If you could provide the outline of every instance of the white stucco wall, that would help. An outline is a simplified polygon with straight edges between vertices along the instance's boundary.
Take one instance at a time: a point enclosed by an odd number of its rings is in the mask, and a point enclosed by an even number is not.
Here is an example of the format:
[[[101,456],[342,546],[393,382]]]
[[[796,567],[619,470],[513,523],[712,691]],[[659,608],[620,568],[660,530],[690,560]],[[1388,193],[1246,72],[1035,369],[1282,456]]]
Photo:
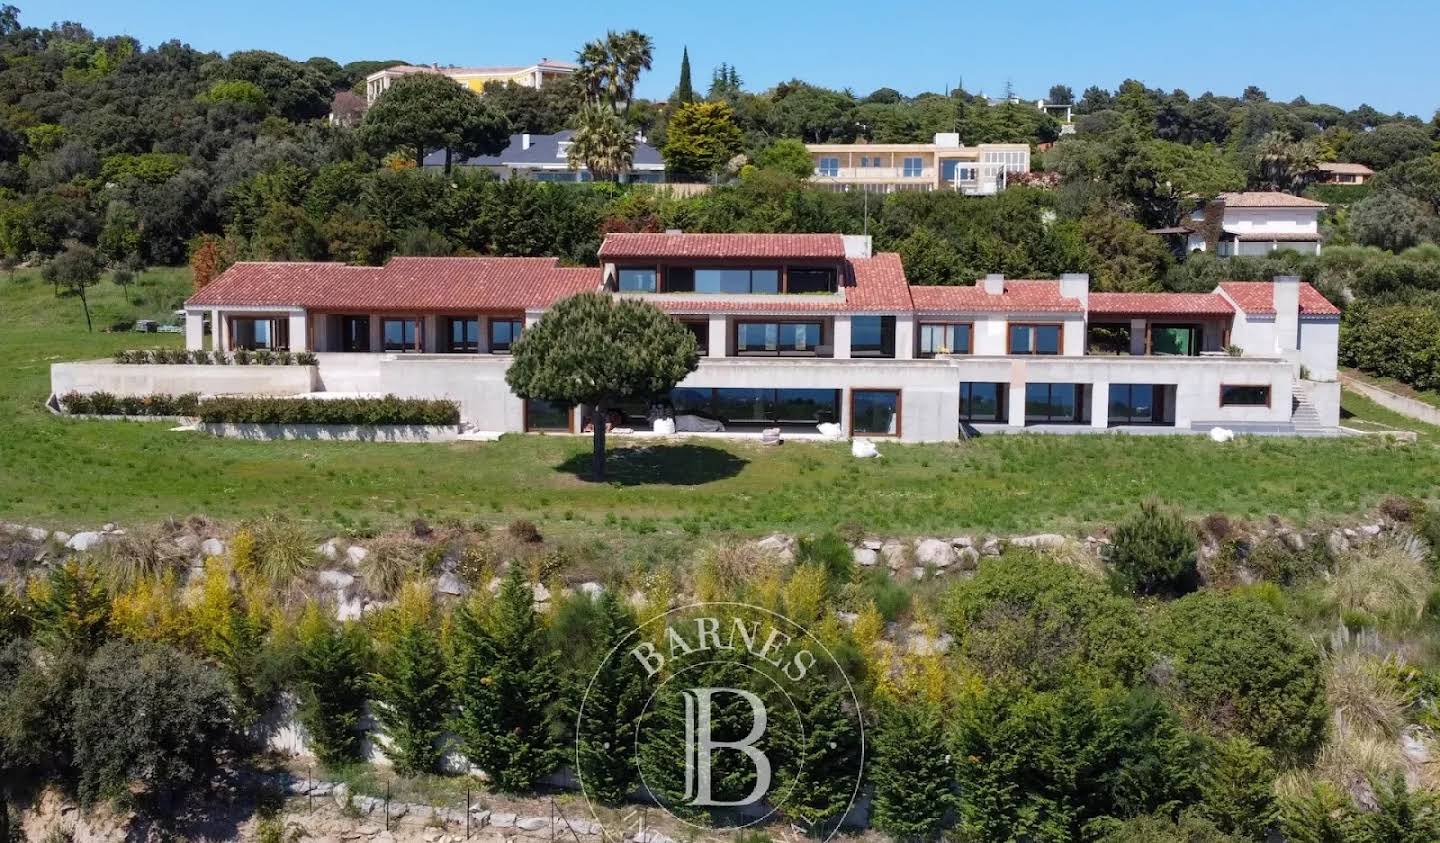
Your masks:
[[[1334,381],[1338,376],[1337,365],[1340,321],[1338,317],[1326,318],[1301,318],[1299,326],[1299,340],[1298,361],[1307,368],[1309,379],[1321,381]]]
[[[1268,208],[1234,208],[1226,207],[1222,225],[1227,230],[1240,233],[1293,234],[1318,234],[1318,209]]]

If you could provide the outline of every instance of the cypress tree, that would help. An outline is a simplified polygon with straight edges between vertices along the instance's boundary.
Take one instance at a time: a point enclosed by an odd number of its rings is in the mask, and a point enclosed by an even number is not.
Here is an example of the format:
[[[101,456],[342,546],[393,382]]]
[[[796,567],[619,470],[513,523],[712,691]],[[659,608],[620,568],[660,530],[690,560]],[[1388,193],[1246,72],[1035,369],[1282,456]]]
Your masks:
[[[678,103],[687,104],[695,101],[695,93],[692,86],[690,61],[688,55],[688,46],[682,49],[682,60],[679,79],[675,97]]]
[[[822,672],[818,671],[795,683],[787,683],[785,689],[803,724],[803,729],[787,728],[777,733],[784,781],[794,781],[793,788],[782,796],[781,809],[798,824],[808,829],[823,829],[842,819],[854,796],[861,759],[860,730],[853,714],[847,713],[844,702],[848,698]]]
[[[340,626],[321,613],[313,604],[301,621],[299,661],[300,720],[308,735],[312,750],[323,764],[334,765],[357,761],[361,759],[361,735],[358,725],[366,699],[363,641],[352,628]]]
[[[871,733],[868,775],[873,786],[872,821],[875,827],[900,840],[921,841],[938,839],[951,821],[956,804],[951,764],[947,755],[943,723],[937,707],[924,701],[887,701],[880,706],[875,727]]]
[[[584,677],[588,684],[578,689],[583,696],[583,708],[578,712],[577,733],[577,766],[585,792],[602,803],[615,804],[622,802],[639,781],[634,749],[636,732],[648,695],[645,668],[626,651],[641,640],[634,635],[635,623],[633,615],[612,592],[606,591],[599,600],[599,631],[603,655],[608,653],[592,677]]]
[[[517,564],[511,566],[492,605],[482,613],[470,604],[459,609],[456,620],[456,650],[452,676],[457,712],[454,729],[461,741],[462,751],[470,761],[484,770],[497,790],[512,792],[529,790],[556,767],[562,755],[552,729],[559,688],[556,655],[545,646],[545,628],[532,606],[533,592]]]
[[[371,677],[375,703],[374,714],[389,740],[386,753],[401,774],[413,775],[435,771],[443,753],[439,745],[444,726],[449,695],[445,680],[445,665],[441,653],[439,639],[428,612],[423,606],[402,606],[390,648],[383,659],[382,670]]]

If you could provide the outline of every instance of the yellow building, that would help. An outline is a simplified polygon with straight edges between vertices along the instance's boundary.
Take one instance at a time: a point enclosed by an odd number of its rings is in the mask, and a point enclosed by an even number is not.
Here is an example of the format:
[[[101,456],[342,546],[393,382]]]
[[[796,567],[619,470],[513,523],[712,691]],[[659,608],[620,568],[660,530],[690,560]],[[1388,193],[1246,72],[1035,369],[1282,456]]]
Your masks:
[[[437,73],[447,76],[479,94],[486,85],[492,83],[513,83],[527,87],[537,88],[575,72],[577,65],[543,58],[538,62],[529,66],[482,67],[463,68],[456,67],[397,65],[366,76],[366,105],[371,104],[400,77],[415,73]]]
[[[988,195],[1003,189],[1009,174],[1030,172],[1030,148],[1028,144],[981,144],[965,147],[956,133],[938,133],[931,144],[880,144],[876,143],[806,144],[815,166],[811,181],[840,190],[865,190],[882,194],[902,190],[954,190],[973,195]]]

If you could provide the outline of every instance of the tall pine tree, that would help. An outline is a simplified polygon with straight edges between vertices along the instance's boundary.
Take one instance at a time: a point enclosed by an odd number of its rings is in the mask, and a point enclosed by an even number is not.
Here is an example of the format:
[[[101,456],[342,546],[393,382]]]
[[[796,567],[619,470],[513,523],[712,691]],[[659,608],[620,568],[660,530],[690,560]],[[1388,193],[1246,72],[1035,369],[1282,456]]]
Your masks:
[[[938,707],[924,700],[903,701],[886,698],[879,703],[875,725],[870,734],[871,755],[867,765],[869,778],[873,786],[872,822],[875,827],[902,841],[926,841],[938,839],[952,820],[957,803],[951,763],[947,755],[943,722]]]
[[[578,770],[584,790],[589,796],[607,804],[617,804],[623,801],[639,780],[635,755],[636,728],[649,695],[646,670],[628,651],[641,642],[635,631],[635,617],[612,592],[606,591],[599,600],[599,629],[603,659],[592,677],[584,677],[587,683],[576,690],[583,696],[577,724],[577,754]]]
[[[361,757],[361,735],[359,723],[366,700],[364,639],[352,627],[336,625],[313,603],[302,620],[299,632],[299,664],[300,720],[307,733],[312,751],[323,764],[334,765],[358,761]]]
[[[533,607],[533,591],[517,564],[511,566],[492,605],[481,611],[471,604],[457,611],[455,662],[451,673],[457,709],[454,730],[460,739],[463,753],[487,774],[497,790],[511,792],[531,790],[539,780],[554,770],[561,759],[561,748],[552,730],[559,685],[555,654],[546,647],[544,626]]]
[[[439,638],[427,603],[417,599],[401,601],[388,649],[381,660],[381,670],[372,676],[375,716],[389,741],[386,753],[401,774],[412,775],[436,771],[443,752],[438,742],[444,730],[449,696]]]
[[[681,104],[687,104],[695,101],[695,93],[692,85],[691,70],[687,47],[682,49],[682,60],[679,79],[674,99]]]

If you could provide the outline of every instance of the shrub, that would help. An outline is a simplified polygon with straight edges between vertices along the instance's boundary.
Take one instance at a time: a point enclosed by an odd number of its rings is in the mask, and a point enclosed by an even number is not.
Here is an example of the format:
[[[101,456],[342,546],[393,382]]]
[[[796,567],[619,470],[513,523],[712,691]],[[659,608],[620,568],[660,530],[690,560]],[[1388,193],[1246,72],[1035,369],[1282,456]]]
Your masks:
[[[1303,550],[1297,550],[1280,536],[1272,535],[1263,538],[1244,553],[1244,563],[1247,568],[1267,581],[1283,585],[1289,585],[1313,576],[1326,567],[1325,555],[1327,551],[1323,543],[1316,543]]]
[[[523,543],[541,543],[543,538],[539,530],[533,522],[523,519],[518,519],[511,522],[507,528],[507,533],[513,538]]]
[[[1216,741],[1211,761],[1201,781],[1202,800],[1198,810],[1222,830],[1245,840],[1265,840],[1276,820],[1277,812],[1273,786],[1277,771],[1272,754],[1242,737],[1235,737]]]
[[[331,766],[360,760],[362,736],[358,728],[366,697],[365,664],[365,639],[353,625],[340,626],[328,618],[321,607],[312,604],[306,611],[298,629],[297,680],[300,701],[299,718],[306,731],[310,747],[321,762]]]
[[[163,804],[168,798],[194,784],[206,782],[228,733],[226,688],[219,674],[193,657],[162,645],[117,640],[104,645],[85,667],[84,680],[70,705],[70,730],[74,743],[74,762],[79,774],[78,792],[83,802],[130,796],[139,784],[147,796]]]
[[[796,562],[802,564],[816,564],[824,570],[830,587],[832,591],[851,581],[854,574],[853,554],[850,545],[836,532],[827,532],[816,535],[800,537],[796,549]]]
[[[1072,567],[1032,553],[1012,553],[982,565],[975,576],[951,588],[942,601],[942,615],[962,654],[986,675],[1013,679],[1037,687],[1052,687],[1068,676],[1089,676],[1108,681],[1131,682],[1139,676],[1145,662],[1139,615],[1132,601],[1112,594],[1102,582]]]
[[[1384,499],[1379,507],[1379,511],[1386,517],[1396,522],[1407,523],[1414,521],[1425,512],[1425,504],[1417,499],[1393,495]]]
[[[258,424],[393,425],[422,425],[445,426],[459,424],[459,405],[451,400],[409,399],[388,395],[382,398],[352,398],[325,400],[264,397],[221,397],[204,399],[198,403],[197,415],[206,423]]]
[[[1197,543],[1194,531],[1175,510],[1162,507],[1158,502],[1143,503],[1139,512],[1117,525],[1111,535],[1107,558],[1115,584],[1124,591],[1151,594],[1159,592],[1177,593],[1194,588]]]
[[[283,516],[273,515],[245,525],[254,542],[251,566],[255,573],[271,584],[277,586],[285,586],[312,568],[318,560],[313,537],[308,530]],[[237,558],[237,568],[242,568]]]
[[[443,754],[440,742],[447,713],[448,689],[445,680],[445,666],[438,633],[429,612],[427,592],[413,596],[408,592],[395,612],[397,621],[378,669],[371,679],[375,702],[374,715],[389,741],[385,751],[402,775],[415,775],[437,771]]]
[[[934,705],[918,701],[893,701],[879,709],[873,735],[873,754],[867,773],[873,785],[873,821],[876,828],[898,839],[926,841],[938,839],[952,820],[958,800],[954,792],[953,769],[948,758],[936,750],[945,743],[945,719]]]
[[[178,572],[186,563],[185,553],[162,531],[152,528],[136,529],[105,543],[99,555],[104,561],[104,572],[107,578],[117,589],[127,589],[143,581],[160,579],[167,574]]]
[[[385,537],[372,542],[367,548],[369,552],[359,564],[360,573],[366,585],[376,595],[385,598],[394,596],[406,580],[420,572],[420,563],[425,545],[412,539]]]
[[[195,416],[198,410],[200,396],[194,392],[180,395],[117,396],[104,392],[87,393],[69,392],[58,399],[62,409],[69,414],[83,415],[172,416]]]
[[[1185,597],[1166,607],[1154,624],[1154,646],[1165,662],[1158,682],[1195,726],[1219,735],[1241,735],[1286,757],[1300,756],[1316,748],[1324,734],[1326,717],[1323,677],[1318,649],[1288,620],[1267,604],[1246,595],[1202,592]]]
[[[298,365],[307,365],[312,366],[318,364],[318,359],[315,353],[306,351],[296,353],[294,359],[294,363]]]
[[[498,560],[494,549],[488,542],[480,541],[466,546],[456,562],[456,573],[462,581],[473,589],[485,587],[489,579],[499,567]]]
[[[1402,626],[1413,624],[1422,617],[1434,585],[1431,568],[1421,543],[1412,538],[1409,542],[1399,540],[1380,543],[1345,555],[1337,560],[1335,574],[1327,582],[1325,592],[1327,597],[1342,614],[1360,615]]]

